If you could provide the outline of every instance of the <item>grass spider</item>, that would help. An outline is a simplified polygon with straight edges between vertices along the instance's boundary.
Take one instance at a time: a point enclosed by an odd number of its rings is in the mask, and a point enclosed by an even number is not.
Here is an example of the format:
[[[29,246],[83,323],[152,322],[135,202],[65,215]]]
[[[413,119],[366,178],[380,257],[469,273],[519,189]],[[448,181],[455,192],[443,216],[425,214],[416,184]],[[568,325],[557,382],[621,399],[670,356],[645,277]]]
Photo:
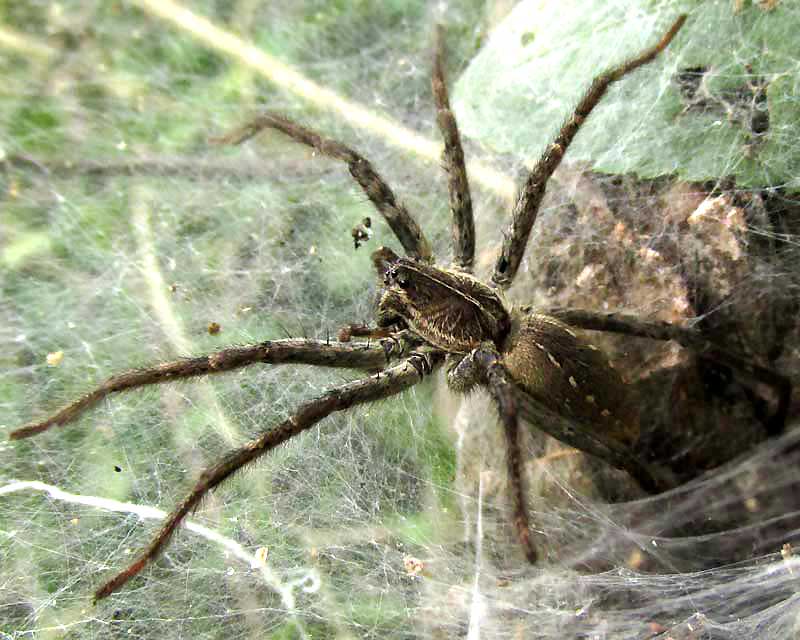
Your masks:
[[[147,385],[224,372],[256,364],[304,364],[360,370],[370,375],[333,389],[301,406],[285,420],[227,455],[202,474],[190,493],[171,513],[151,543],[133,563],[96,590],[96,598],[104,598],[121,587],[161,553],[180,524],[205,495],[243,467],[333,413],[401,393],[445,365],[449,386],[460,393],[479,385],[487,389],[498,408],[507,443],[508,474],[512,491],[514,528],[529,561],[537,560],[536,540],[532,538],[520,466],[519,421],[522,417],[563,441],[630,473],[646,491],[657,492],[673,486],[669,473],[638,458],[633,452],[639,421],[636,405],[603,354],[575,334],[572,327],[613,331],[659,339],[674,339],[730,366],[749,378],[768,382],[783,390],[775,418],[780,421],[788,403],[788,388],[781,377],[709,342],[688,330],[657,323],[645,323],[626,316],[563,311],[544,314],[508,308],[500,295],[516,277],[548,181],[580,128],[610,84],[652,60],[668,46],[686,20],[681,15],[656,44],[595,78],[580,102],[524,182],[489,284],[473,277],[475,238],[471,201],[457,125],[450,107],[443,71],[441,34],[434,65],[433,84],[439,128],[444,138],[452,217],[453,266],[437,268],[423,231],[367,160],[355,151],[279,115],[267,112],[217,141],[237,145],[266,129],[276,129],[294,140],[347,165],[353,177],[389,225],[407,255],[401,257],[385,247],[374,252],[373,261],[381,289],[375,327],[349,326],[342,330],[339,341],[290,339],[227,348],[207,355],[173,361],[118,374],[50,416],[12,431],[11,439],[22,439],[71,422],[110,394]]]

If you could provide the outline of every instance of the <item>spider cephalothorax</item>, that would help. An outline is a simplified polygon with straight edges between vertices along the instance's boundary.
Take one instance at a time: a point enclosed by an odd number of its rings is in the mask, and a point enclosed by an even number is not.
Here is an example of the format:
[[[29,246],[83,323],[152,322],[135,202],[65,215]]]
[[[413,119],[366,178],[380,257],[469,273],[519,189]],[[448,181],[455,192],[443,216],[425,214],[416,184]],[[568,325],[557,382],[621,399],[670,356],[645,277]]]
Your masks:
[[[414,259],[398,257],[390,248],[382,247],[373,253],[372,258],[384,288],[379,299],[376,319],[378,326],[385,327],[400,323],[426,343],[448,353],[466,354],[487,340],[500,347],[510,328],[510,317],[497,292],[468,273],[438,268]]]
[[[443,269],[412,259],[399,257],[389,248],[381,247],[371,255],[383,285],[377,308],[377,325],[383,327],[397,325],[408,330],[422,342],[450,354],[459,355],[447,380],[455,391],[467,391],[481,382],[480,374],[464,356],[484,345],[497,350],[516,385],[553,412],[565,415],[568,419],[590,425],[626,445],[632,446],[638,437],[639,419],[624,382],[601,351],[582,339],[565,323],[546,315],[507,311],[497,290],[462,271]]]
[[[185,517],[196,508],[204,496],[244,466],[334,413],[401,393],[449,360],[447,379],[451,388],[462,392],[479,385],[488,391],[497,407],[506,437],[509,484],[511,488],[515,528],[528,560],[536,560],[522,482],[522,451],[519,441],[519,416],[559,439],[630,473],[646,490],[655,491],[670,485],[670,479],[645,461],[635,447],[640,419],[624,384],[602,353],[579,337],[571,327],[608,330],[659,339],[672,339],[701,350],[747,377],[768,382],[782,391],[776,416],[785,417],[789,398],[788,383],[780,376],[711,344],[691,331],[659,323],[647,323],[621,316],[568,311],[556,317],[505,306],[500,294],[516,275],[548,181],[580,127],[611,83],[652,60],[673,40],[686,18],[682,15],[655,45],[596,78],[524,182],[489,285],[471,275],[474,259],[474,225],[464,158],[443,75],[441,33],[434,65],[433,86],[439,128],[444,138],[444,162],[449,178],[454,264],[450,269],[434,266],[430,245],[418,224],[367,160],[350,148],[277,114],[266,112],[218,141],[236,145],[266,129],[275,129],[329,157],[346,163],[352,176],[388,224],[407,255],[402,257],[384,247],[372,254],[380,288],[376,328],[353,325],[340,331],[340,341],[301,339],[278,340],[228,348],[199,357],[186,358],[118,374],[50,416],[12,431],[11,439],[24,438],[70,422],[111,393],[153,384],[228,371],[257,363],[280,364],[298,363],[366,371],[366,376],[330,390],[304,404],[279,424],[230,452],[200,475],[193,489],[171,513],[147,549],[131,565],[97,590],[96,597],[105,597],[128,581],[159,555]],[[352,337],[381,337],[385,344],[351,342]],[[401,346],[405,338],[413,345],[409,354]],[[369,233],[357,233],[356,247]]]

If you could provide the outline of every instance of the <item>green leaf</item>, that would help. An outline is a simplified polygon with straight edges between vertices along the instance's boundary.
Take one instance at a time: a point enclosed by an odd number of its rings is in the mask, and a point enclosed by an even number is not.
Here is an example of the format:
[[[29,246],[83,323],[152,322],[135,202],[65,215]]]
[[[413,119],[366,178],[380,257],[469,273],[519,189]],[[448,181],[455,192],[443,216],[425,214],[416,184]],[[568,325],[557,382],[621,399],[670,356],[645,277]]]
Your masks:
[[[773,12],[747,5],[737,14],[729,2],[659,2],[618,3],[567,1],[555,3],[523,1],[494,32],[488,46],[476,57],[457,85],[454,98],[462,132],[499,152],[513,152],[534,160],[541,153],[596,75],[656,42],[680,13],[688,13],[688,20],[669,48],[654,61],[612,86],[575,139],[567,154],[569,161],[589,162],[595,170],[614,174],[633,173],[645,179],[671,173],[685,180],[702,181],[732,176],[740,186],[800,186],[800,154],[795,153],[800,124],[800,94],[796,35],[800,30],[800,10],[796,3],[781,2]],[[686,70],[696,70],[694,91],[687,85]]]

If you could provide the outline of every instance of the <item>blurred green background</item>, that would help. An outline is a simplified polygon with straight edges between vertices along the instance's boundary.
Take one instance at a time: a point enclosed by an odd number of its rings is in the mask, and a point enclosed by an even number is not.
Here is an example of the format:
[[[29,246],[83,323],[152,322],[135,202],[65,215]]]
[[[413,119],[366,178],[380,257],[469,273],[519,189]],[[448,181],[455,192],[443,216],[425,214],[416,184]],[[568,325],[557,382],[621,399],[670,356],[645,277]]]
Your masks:
[[[172,23],[146,5],[118,2],[9,3],[1,8],[3,28],[19,39],[3,51],[0,115],[4,159],[1,243],[3,344],[0,405],[7,430],[44,414],[116,371],[241,343],[292,336],[326,338],[347,322],[370,322],[374,287],[369,252],[382,243],[398,246],[344,168],[269,133],[241,150],[213,147],[207,139],[241,123],[266,104],[354,145],[369,156],[441,249],[446,232],[446,193],[434,159],[412,155],[326,108],[324,95],[314,103],[224,53],[190,33],[185,14]],[[249,554],[266,547],[271,579],[194,533],[182,532],[161,561],[119,595],[92,607],[91,594],[100,581],[125,565],[159,525],[136,516],[54,500],[30,489],[2,496],[0,629],[11,637],[108,637],[240,637],[260,629],[259,637],[347,637],[353,629],[369,629],[374,637],[404,636],[408,613],[419,607],[419,579],[408,573],[402,560],[458,538],[452,534],[454,452],[443,421],[432,408],[431,383],[401,397],[334,418],[240,474],[206,502],[194,519],[241,543]],[[150,389],[111,399],[70,427],[24,443],[2,443],[2,484],[34,479],[73,493],[170,509],[220,454],[283,419],[298,403],[356,376],[340,370],[257,366],[228,376]],[[368,112],[432,136],[433,111],[429,94],[429,53],[435,10],[424,2],[193,3],[186,9]],[[452,57],[455,68],[476,51],[484,8],[477,2],[453,12]],[[375,239],[355,252],[349,229],[371,215]],[[215,336],[206,329],[213,321],[222,327]],[[48,367],[48,353],[64,357]]]

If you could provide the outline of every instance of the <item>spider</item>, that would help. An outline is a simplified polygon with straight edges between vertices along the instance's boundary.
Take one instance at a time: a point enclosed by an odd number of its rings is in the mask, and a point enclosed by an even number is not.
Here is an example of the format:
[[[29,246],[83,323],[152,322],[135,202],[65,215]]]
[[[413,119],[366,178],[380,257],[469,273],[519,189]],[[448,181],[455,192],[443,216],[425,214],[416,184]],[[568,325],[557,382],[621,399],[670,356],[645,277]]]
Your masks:
[[[450,108],[443,68],[443,36],[437,29],[432,85],[437,111],[437,123],[444,140],[444,164],[449,180],[449,200],[452,217],[453,264],[449,267],[436,266],[424,232],[365,158],[342,144],[275,113],[266,112],[215,142],[238,145],[266,129],[274,129],[326,156],[342,161],[394,234],[406,253],[404,257],[383,246],[371,254],[380,287],[375,326],[351,325],[340,330],[339,340],[287,339],[230,347],[202,356],[181,359],[117,374],[41,421],[30,423],[10,433],[11,439],[22,439],[71,422],[110,394],[139,387],[234,370],[258,363],[276,364],[295,363],[366,371],[367,376],[330,390],[296,409],[286,420],[232,451],[202,473],[192,490],[170,514],[147,548],[127,567],[96,590],[95,599],[104,598],[120,588],[161,554],[186,516],[196,508],[203,497],[243,467],[334,413],[401,393],[444,366],[450,388],[462,394],[478,386],[487,389],[498,410],[507,443],[507,466],[516,534],[529,562],[537,561],[521,473],[520,422],[521,417],[560,440],[629,473],[647,492],[660,492],[675,484],[669,473],[634,454],[639,428],[638,410],[618,373],[611,367],[603,353],[577,335],[573,328],[604,330],[678,342],[739,371],[747,379],[769,382],[780,391],[776,420],[781,421],[788,407],[789,384],[781,376],[705,340],[693,331],[663,323],[644,322],[619,314],[597,314],[568,310],[538,313],[526,308],[509,309],[501,295],[516,276],[548,182],[583,123],[612,83],[652,60],[669,45],[686,20],[682,14],[653,47],[597,76],[527,177],[521,189],[489,284],[473,276],[475,238],[471,199],[457,123]]]

